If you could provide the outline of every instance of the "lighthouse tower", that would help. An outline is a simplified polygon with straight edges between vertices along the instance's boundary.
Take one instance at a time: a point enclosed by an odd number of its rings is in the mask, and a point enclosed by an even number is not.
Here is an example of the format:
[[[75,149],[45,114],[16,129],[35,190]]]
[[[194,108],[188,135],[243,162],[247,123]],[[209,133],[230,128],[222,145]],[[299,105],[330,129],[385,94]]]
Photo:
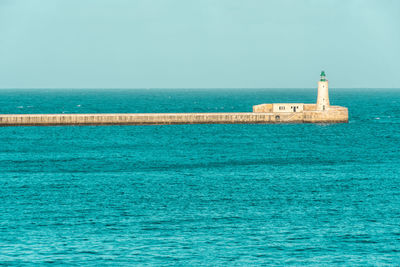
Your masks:
[[[321,71],[320,78],[320,79],[318,82],[318,91],[317,104],[317,108],[315,109],[323,111],[328,109],[330,104],[329,101],[328,82],[324,71]]]

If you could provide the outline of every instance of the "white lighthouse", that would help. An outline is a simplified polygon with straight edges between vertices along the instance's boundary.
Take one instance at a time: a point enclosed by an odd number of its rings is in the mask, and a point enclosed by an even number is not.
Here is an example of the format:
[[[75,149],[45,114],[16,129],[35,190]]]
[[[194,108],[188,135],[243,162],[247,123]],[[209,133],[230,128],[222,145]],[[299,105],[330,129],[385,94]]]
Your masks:
[[[320,80],[319,82],[318,80],[318,89],[317,106],[317,110],[323,111],[328,109],[330,104],[329,101],[328,82],[324,71],[321,71]]]

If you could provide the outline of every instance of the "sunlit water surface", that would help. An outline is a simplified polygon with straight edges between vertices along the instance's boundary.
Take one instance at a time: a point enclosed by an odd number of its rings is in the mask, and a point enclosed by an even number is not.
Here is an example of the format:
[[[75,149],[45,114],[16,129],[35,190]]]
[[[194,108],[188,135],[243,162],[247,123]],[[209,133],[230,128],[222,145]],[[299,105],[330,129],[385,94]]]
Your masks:
[[[331,103],[349,107],[350,120],[348,124],[224,125],[16,127],[0,127],[0,263],[14,265],[36,265],[46,263],[84,265],[133,265],[138,264],[161,265],[169,264],[186,265],[309,264],[334,265],[400,264],[400,90],[331,89]],[[316,90],[225,90],[0,90],[0,113],[82,113],[105,112],[220,112],[251,111],[252,105],[271,102],[315,102]]]

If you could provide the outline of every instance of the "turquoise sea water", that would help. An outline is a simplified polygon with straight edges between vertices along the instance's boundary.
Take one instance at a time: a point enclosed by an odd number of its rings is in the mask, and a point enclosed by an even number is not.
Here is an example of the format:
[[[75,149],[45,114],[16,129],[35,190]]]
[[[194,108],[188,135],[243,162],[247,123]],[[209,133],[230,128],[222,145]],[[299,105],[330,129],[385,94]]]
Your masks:
[[[349,124],[232,125],[111,126],[39,127],[0,127],[0,264],[36,266],[47,263],[79,265],[168,265],[233,265],[266,264],[369,265],[400,265],[400,90],[345,89],[337,90],[331,89],[331,103],[349,107],[350,119]],[[0,90],[0,113],[63,113],[116,112],[214,112],[251,111],[252,105],[269,102],[315,102],[316,90],[225,90]]]

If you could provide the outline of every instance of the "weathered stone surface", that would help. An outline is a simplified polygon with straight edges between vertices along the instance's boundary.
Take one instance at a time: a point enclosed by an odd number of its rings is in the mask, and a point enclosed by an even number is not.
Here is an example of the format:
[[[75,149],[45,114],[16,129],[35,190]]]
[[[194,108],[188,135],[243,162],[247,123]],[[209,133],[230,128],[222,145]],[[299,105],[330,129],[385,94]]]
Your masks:
[[[273,110],[273,104],[259,104],[261,105],[257,105],[253,106],[253,112],[266,113],[272,112]]]
[[[121,114],[20,114],[6,114],[0,115],[0,126],[33,126],[66,125],[155,125],[178,124],[257,124],[280,123],[327,123],[348,122],[348,112],[346,108],[335,106],[331,106],[327,111],[306,110],[299,112],[281,112],[270,112],[236,113],[149,113],[133,114],[129,113]],[[254,110],[268,110],[268,104],[263,108]]]

